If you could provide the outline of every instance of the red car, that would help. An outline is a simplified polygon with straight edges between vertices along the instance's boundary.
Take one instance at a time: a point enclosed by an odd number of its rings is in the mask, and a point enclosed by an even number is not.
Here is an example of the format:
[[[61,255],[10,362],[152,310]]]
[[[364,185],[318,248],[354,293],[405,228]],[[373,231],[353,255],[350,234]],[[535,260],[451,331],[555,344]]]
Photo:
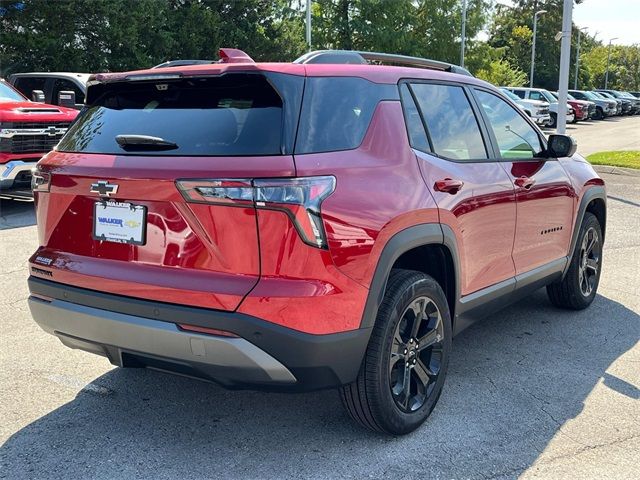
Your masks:
[[[30,101],[5,81],[0,79],[0,197],[30,197],[31,170],[35,167],[37,160],[54,147],[62,137],[70,124],[78,114],[77,110],[34,102]]]
[[[567,103],[571,106],[574,111],[575,115],[573,123],[577,123],[579,121],[588,120],[596,116],[596,106],[594,102],[583,100],[579,100],[574,97],[569,93],[567,95]],[[552,92],[553,95],[557,100],[558,96],[558,92]]]
[[[451,337],[478,319],[545,285],[553,305],[582,310],[594,300],[600,276],[606,217],[604,184],[567,136],[553,135],[547,140],[535,124],[496,88],[448,64],[407,57],[356,52],[314,52],[293,63],[254,63],[244,52],[222,49],[222,62],[133,72],[95,75],[89,82],[86,108],[55,150],[40,161],[34,179],[40,245],[30,260],[29,305],[36,323],[70,347],[100,354],[121,367],[147,367],[213,380],[227,387],[298,391],[339,387],[347,411],[363,426],[392,434],[404,434],[418,427],[432,411],[441,392],[451,353]]]

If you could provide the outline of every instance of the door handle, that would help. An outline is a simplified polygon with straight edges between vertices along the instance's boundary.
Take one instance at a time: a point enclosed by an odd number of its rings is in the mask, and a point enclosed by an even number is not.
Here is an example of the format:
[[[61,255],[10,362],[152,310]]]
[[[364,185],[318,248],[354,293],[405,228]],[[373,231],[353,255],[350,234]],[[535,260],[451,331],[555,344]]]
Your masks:
[[[463,187],[464,183],[459,180],[454,180],[450,178],[444,178],[446,179],[436,181],[434,187],[435,190],[452,194],[455,194]]]
[[[527,190],[531,188],[536,182],[534,178],[531,178],[526,176],[523,176],[519,177],[514,181],[515,185],[521,188],[527,189]]]

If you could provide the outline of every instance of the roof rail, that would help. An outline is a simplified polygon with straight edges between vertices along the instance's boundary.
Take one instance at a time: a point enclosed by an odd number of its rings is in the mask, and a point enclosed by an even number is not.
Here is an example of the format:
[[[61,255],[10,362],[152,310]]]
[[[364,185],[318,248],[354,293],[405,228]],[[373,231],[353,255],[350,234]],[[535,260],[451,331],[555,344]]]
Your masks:
[[[200,64],[209,64],[216,63],[216,61],[210,60],[197,60],[174,60],[166,61],[151,68],[156,69],[172,67],[181,66],[195,65]]]
[[[418,57],[414,57],[402,55],[372,52],[341,50],[321,50],[310,52],[296,59],[293,63],[312,64],[359,64],[376,63],[400,66],[438,70],[470,76],[473,76],[470,72],[462,67],[447,63]]]

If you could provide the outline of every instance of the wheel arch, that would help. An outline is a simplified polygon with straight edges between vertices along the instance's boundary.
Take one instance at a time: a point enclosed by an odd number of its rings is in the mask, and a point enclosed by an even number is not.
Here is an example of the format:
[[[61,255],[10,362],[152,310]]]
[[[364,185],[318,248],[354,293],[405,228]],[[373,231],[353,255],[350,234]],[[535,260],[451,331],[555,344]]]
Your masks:
[[[586,212],[589,212],[595,215],[601,226],[603,243],[605,239],[606,221],[606,191],[603,185],[595,185],[587,188],[584,193],[580,201],[577,211],[574,224],[568,256],[569,259],[573,256],[577,243],[579,231]],[[562,275],[566,275],[570,262],[568,262]]]
[[[454,233],[450,227],[435,223],[412,226],[397,233],[391,237],[382,250],[372,281],[362,317],[361,328],[372,327],[376,320],[378,309],[383,299],[390,272],[394,268],[403,268],[423,272],[433,277],[442,287],[448,301],[452,322],[455,317],[455,311],[459,296],[459,265]]]

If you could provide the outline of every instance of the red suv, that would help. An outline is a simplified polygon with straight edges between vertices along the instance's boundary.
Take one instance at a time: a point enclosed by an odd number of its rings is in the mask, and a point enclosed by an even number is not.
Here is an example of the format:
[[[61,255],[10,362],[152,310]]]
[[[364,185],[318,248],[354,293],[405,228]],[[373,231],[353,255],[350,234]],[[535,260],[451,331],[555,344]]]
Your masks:
[[[600,277],[606,216],[604,184],[567,136],[551,135],[548,141],[532,121],[496,88],[446,64],[407,57],[355,52],[316,52],[291,63],[254,63],[242,51],[222,50],[222,62],[133,72],[95,75],[89,82],[85,109],[55,150],[40,161],[34,177],[40,246],[30,259],[30,309],[37,323],[68,346],[106,356],[113,364],[125,367],[146,367],[213,380],[225,386],[297,391],[339,387],[344,404],[354,420],[374,430],[400,435],[418,427],[432,411],[441,392],[451,352],[452,336],[477,319],[545,285],[553,305],[580,310],[593,302]]]

